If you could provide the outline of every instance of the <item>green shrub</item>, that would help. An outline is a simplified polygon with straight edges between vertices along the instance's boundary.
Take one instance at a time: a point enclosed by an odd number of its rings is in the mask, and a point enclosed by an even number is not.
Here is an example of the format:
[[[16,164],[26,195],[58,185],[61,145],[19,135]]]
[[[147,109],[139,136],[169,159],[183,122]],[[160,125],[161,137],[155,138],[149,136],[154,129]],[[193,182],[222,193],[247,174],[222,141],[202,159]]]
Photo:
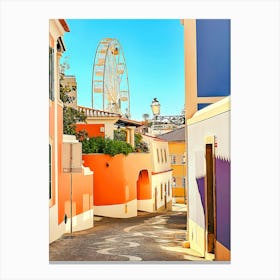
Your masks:
[[[108,154],[112,156],[114,156],[118,154],[123,154],[127,155],[132,152],[134,152],[134,151],[133,147],[129,144],[125,142],[117,140],[112,140],[108,138],[97,137],[93,137],[93,138],[86,139],[82,141],[82,152],[87,154],[88,153],[101,153]]]

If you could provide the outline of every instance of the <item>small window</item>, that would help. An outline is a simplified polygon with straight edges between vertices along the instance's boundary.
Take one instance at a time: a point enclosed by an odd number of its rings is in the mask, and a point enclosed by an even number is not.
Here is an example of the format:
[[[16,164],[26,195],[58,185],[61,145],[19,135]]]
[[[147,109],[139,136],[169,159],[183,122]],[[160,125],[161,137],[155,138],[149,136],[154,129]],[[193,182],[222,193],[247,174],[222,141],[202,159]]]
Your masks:
[[[170,181],[168,181],[168,195],[169,197],[171,192],[170,187]]]
[[[159,154],[159,150],[157,148],[157,156],[158,164],[160,161]]]
[[[171,159],[171,164],[176,164],[176,155],[170,155]]]
[[[161,184],[161,199],[163,199],[163,184]]]
[[[172,186],[175,187],[176,185],[176,178],[174,176],[172,179]]]
[[[163,164],[163,152],[161,148],[161,161]]]
[[[167,158],[166,149],[164,149],[164,154],[165,162],[167,162]]]

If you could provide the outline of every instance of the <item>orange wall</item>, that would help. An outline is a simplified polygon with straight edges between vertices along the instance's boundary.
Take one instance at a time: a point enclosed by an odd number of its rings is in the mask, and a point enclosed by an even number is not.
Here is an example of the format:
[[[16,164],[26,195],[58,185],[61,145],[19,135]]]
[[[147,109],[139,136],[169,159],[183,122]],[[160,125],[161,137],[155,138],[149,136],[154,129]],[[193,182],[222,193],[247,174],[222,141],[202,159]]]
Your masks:
[[[90,210],[93,206],[93,174],[85,176],[83,173],[72,173],[72,201],[73,209],[72,216],[78,215],[86,211]],[[58,204],[58,222],[59,224],[64,221],[64,215],[67,214],[68,220],[71,216],[70,209],[70,201],[71,179],[71,173],[61,173],[60,176],[61,179],[60,184]],[[84,196],[88,197],[88,201],[84,201]]]
[[[58,174],[59,172],[58,181],[58,225],[64,221],[64,216],[66,213],[69,219],[71,215],[69,206],[70,200],[70,173],[63,173],[62,164],[62,156],[63,134],[63,109],[62,105],[58,105],[58,168]],[[83,173],[72,173],[72,196],[73,212],[73,216],[81,214],[85,211],[90,210],[86,208],[92,207],[93,203],[93,175],[84,176]],[[88,195],[90,201],[86,202],[86,206],[85,208],[83,196]]]
[[[54,138],[54,105],[55,107],[54,102],[50,101],[49,100],[50,105],[49,106],[49,136],[53,138]]]
[[[98,206],[105,205],[123,204],[137,198],[137,181],[141,170],[147,169],[149,174],[151,174],[151,165],[150,154],[146,153],[132,153],[127,156],[120,154],[113,157],[103,154],[83,154],[84,165],[90,168],[94,173],[94,205]],[[145,187],[141,186],[141,197],[151,198],[151,188],[150,184],[146,184]],[[106,163],[110,165],[106,167]]]
[[[49,136],[52,141],[53,142],[50,142],[52,150],[51,161],[51,179],[52,183],[51,188],[51,198],[50,202],[49,207],[51,207],[55,204],[56,200],[55,193],[55,157],[55,152],[54,133],[54,102],[50,101],[49,100],[50,105],[49,106]]]
[[[147,170],[141,170],[137,182],[137,200],[151,199],[151,190],[150,186],[149,175]]]
[[[105,132],[101,132],[100,129],[101,128],[103,127],[105,130],[104,125],[105,124],[76,124],[76,132],[77,132],[81,130],[86,130],[88,133],[89,137],[96,137],[100,136],[104,137],[105,136]]]

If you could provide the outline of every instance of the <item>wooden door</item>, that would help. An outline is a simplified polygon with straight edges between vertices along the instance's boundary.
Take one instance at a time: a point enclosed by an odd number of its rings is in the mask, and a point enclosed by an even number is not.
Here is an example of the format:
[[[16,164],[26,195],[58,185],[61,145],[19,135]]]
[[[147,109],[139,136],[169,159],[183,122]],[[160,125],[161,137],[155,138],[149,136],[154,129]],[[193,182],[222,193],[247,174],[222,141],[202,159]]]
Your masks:
[[[206,224],[206,252],[210,253],[214,253],[215,233],[215,202],[214,181],[214,177],[213,154],[213,145],[211,144],[206,144],[206,171],[205,198],[206,218],[205,216]]]

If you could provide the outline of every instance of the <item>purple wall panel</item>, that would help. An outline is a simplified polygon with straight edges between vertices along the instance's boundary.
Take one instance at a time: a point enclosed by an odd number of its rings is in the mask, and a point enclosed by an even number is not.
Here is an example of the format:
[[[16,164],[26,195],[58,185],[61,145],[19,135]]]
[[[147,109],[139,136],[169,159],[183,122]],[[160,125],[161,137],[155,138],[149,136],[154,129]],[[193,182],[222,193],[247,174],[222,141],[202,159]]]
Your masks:
[[[205,177],[200,177],[202,178],[196,178],[196,183],[197,181],[198,188],[200,195],[203,208],[205,214]],[[204,228],[204,225],[203,226]]]
[[[224,245],[224,246],[230,250],[230,161],[220,159],[216,158],[215,160],[216,164],[215,169],[216,167],[216,206],[217,228],[217,241]]]

